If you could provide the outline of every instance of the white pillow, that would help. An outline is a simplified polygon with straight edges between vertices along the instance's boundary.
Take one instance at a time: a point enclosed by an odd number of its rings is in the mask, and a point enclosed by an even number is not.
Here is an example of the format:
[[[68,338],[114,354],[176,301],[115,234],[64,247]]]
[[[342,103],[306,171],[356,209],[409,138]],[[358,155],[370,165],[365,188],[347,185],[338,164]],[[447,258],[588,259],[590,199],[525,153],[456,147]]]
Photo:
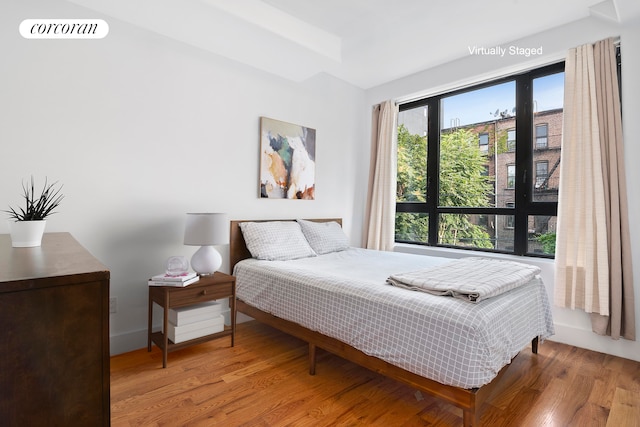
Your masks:
[[[300,225],[303,233],[315,253],[319,255],[339,251],[345,250],[349,248],[349,242],[347,237],[338,223],[334,221],[326,222],[316,222],[299,219],[297,221]]]
[[[299,224],[294,221],[269,221],[267,222],[243,222],[239,224],[247,247],[253,257],[262,260],[288,260],[316,256],[316,254],[309,245],[302,232]]]

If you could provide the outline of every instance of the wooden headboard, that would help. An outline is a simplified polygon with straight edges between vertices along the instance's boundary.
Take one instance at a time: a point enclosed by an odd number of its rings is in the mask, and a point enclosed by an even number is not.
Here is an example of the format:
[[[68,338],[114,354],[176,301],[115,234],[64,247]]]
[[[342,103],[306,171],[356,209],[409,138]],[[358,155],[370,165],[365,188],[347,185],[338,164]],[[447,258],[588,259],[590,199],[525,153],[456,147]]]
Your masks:
[[[244,259],[251,258],[251,255],[246,246],[239,224],[243,222],[256,222],[279,221],[295,221],[295,219],[287,219],[283,220],[272,219],[268,220],[234,220],[230,221],[230,246],[229,250],[230,264],[230,273],[233,274],[233,269],[236,263]],[[334,221],[342,225],[342,219],[338,218],[324,218],[320,219],[307,219],[308,221],[325,222]]]

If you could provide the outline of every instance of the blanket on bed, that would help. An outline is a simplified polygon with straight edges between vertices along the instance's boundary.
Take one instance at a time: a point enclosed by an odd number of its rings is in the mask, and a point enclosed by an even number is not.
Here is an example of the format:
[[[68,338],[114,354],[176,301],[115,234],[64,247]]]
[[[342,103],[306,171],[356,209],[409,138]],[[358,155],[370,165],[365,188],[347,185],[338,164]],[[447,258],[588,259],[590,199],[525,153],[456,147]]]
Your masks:
[[[451,296],[473,302],[477,302],[503,293],[527,283],[540,273],[540,268],[519,262],[485,258],[471,257],[452,261],[442,265],[405,273],[393,274],[386,280],[389,284],[411,290],[425,292],[436,295]]]

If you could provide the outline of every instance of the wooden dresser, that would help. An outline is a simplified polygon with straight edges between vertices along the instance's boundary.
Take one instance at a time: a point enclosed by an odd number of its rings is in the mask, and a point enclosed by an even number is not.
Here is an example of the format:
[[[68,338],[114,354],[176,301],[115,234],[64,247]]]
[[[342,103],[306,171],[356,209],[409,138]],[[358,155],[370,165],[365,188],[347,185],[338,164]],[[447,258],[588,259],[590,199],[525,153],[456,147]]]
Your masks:
[[[28,248],[12,248],[9,234],[0,236],[0,425],[7,426],[110,426],[109,317],[109,271],[89,253],[68,233],[45,233],[40,247]]]

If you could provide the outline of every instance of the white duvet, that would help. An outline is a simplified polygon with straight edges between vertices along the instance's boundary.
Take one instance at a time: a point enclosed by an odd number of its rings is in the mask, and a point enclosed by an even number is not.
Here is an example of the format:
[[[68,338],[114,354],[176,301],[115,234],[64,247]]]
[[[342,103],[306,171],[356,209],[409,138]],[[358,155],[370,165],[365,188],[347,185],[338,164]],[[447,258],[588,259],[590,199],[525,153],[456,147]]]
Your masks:
[[[538,277],[501,295],[473,304],[460,299],[410,291],[385,284],[390,274],[418,270],[447,263],[450,259],[351,248],[345,251],[290,261],[262,261],[254,259],[243,260],[234,268],[237,284],[237,298],[261,310],[340,340],[364,352],[407,370],[442,383],[464,388],[476,388],[490,382],[505,365],[537,335],[543,339],[553,334],[551,311],[545,287]]]

